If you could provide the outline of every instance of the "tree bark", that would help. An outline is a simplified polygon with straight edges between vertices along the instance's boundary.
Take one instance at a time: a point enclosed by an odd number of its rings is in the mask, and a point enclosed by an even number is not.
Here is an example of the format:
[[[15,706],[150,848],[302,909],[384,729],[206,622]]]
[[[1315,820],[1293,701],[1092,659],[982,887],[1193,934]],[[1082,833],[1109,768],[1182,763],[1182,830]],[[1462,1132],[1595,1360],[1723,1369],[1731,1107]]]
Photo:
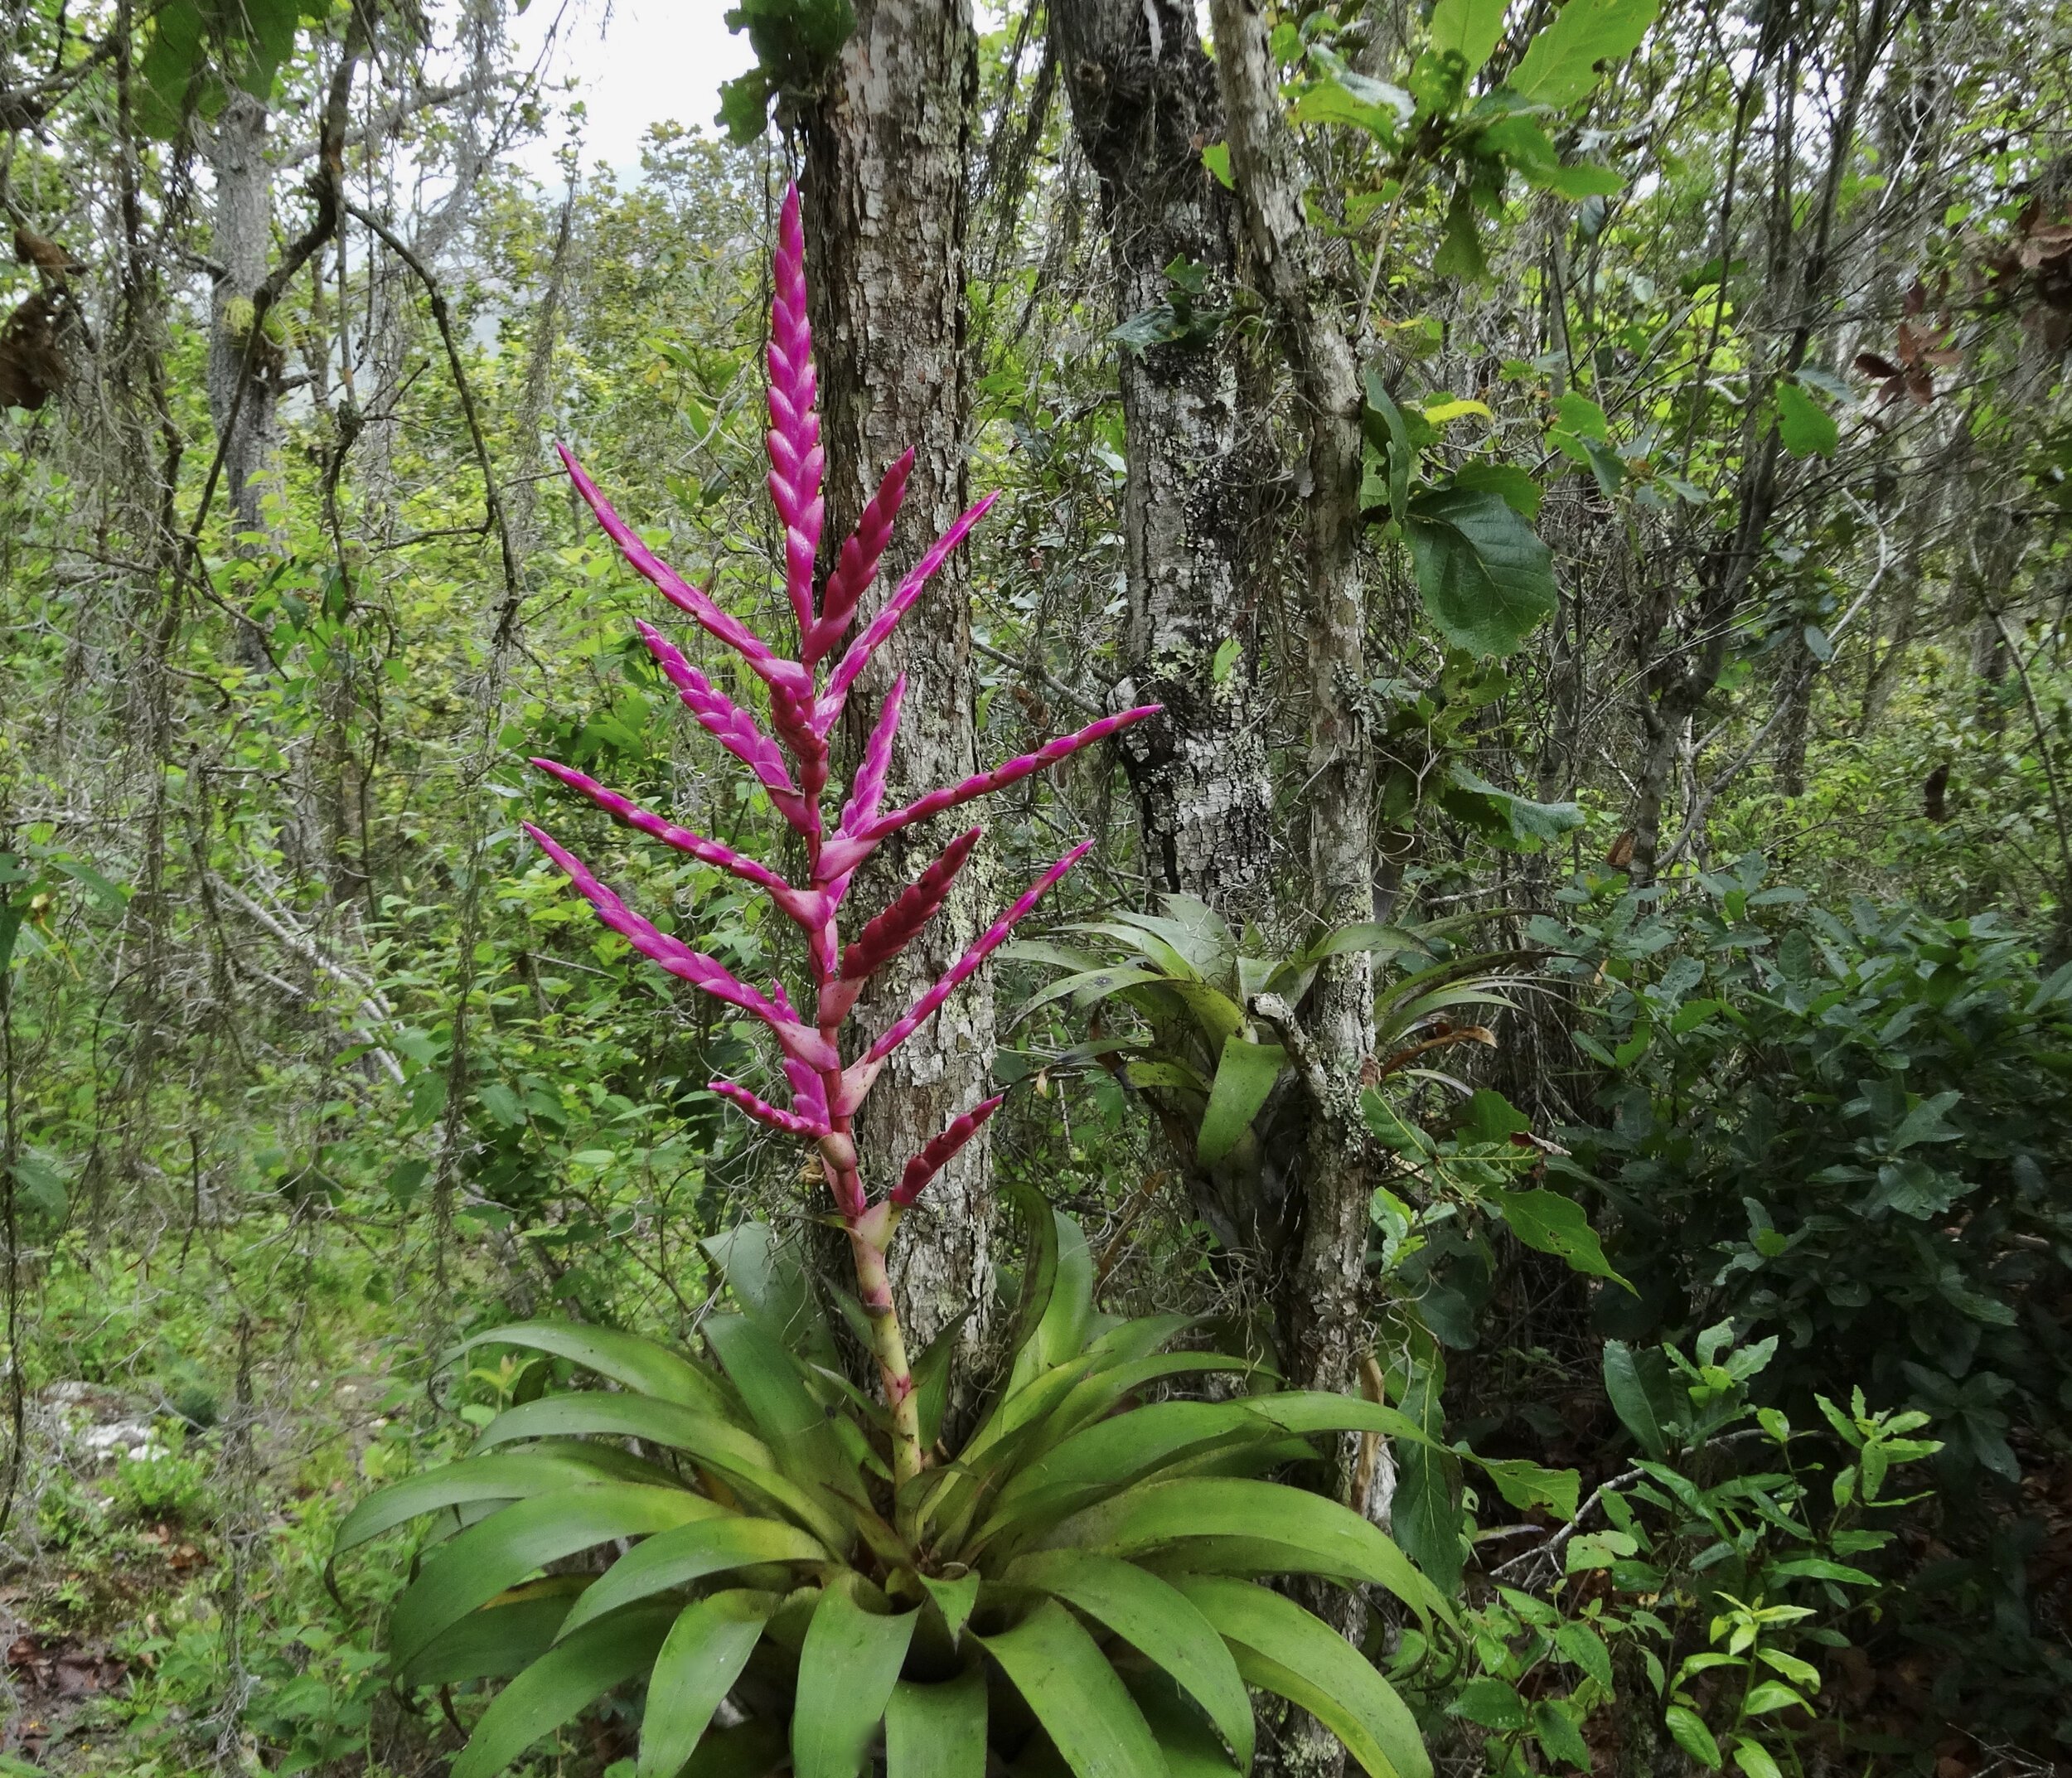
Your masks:
[[[883,574],[858,614],[864,623],[900,576],[970,501],[966,458],[969,398],[964,310],[968,151],[976,85],[976,44],[967,0],[865,0],[824,96],[806,115],[805,223],[826,465],[824,571],[890,463],[912,446],[916,463]],[[853,758],[896,673],[909,681],[888,797],[893,803],[978,770],[967,564],[961,551],[946,561],[927,594],[866,672],[845,717],[845,741]],[[879,1189],[890,1184],[909,1156],[985,1094],[995,1046],[993,1005],[982,974],[895,1054],[861,1119],[859,1146]],[[990,1303],[989,1140],[983,1132],[932,1183],[895,1249],[897,1297],[917,1349],[969,1307],[961,1347],[975,1350]],[[949,906],[864,1002],[865,1020],[887,1023],[955,961],[991,917],[985,873],[967,870]],[[941,836],[929,832],[887,845],[859,881],[859,912],[880,906],[933,856]]]
[[[1212,19],[1232,168],[1251,250],[1251,272],[1278,325],[1308,429],[1306,471],[1309,749],[1306,807],[1314,913],[1328,925],[1372,917],[1372,809],[1373,764],[1363,716],[1366,677],[1364,587],[1358,552],[1362,393],[1353,349],[1306,229],[1260,0],[1212,0]],[[1253,1010],[1279,1030],[1310,1101],[1295,1206],[1300,1222],[1293,1262],[1279,1281],[1276,1305],[1284,1364],[1310,1388],[1349,1392],[1368,1346],[1364,1286],[1371,1168],[1358,1107],[1362,1073],[1372,1049],[1372,959],[1358,952],[1326,960],[1300,1012],[1261,996]],[[1282,1770],[1302,1778],[1336,1778],[1346,1762],[1343,1745],[1319,1722],[1299,1712],[1282,1743]],[[1356,1640],[1365,1618],[1357,1600],[1312,1599],[1343,1633]],[[1345,1441],[1339,1454],[1339,1491],[1351,1495],[1358,1441]]]
[[[1364,590],[1358,550],[1362,394],[1353,346],[1314,259],[1302,214],[1262,17],[1254,0],[1213,0],[1212,17],[1233,176],[1251,252],[1251,271],[1277,320],[1308,428],[1306,470],[1309,734],[1306,805],[1313,914],[1328,925],[1372,918],[1372,760],[1363,713],[1366,676]],[[1360,1073],[1372,1049],[1372,960],[1364,952],[1328,959],[1296,1018],[1261,1005],[1294,1052],[1313,1106],[1303,1156],[1299,1246],[1280,1293],[1280,1317],[1294,1369],[1309,1387],[1341,1390],[1352,1387],[1364,1346],[1363,1291],[1370,1180],[1357,1106]]]
[[[263,322],[254,316],[253,298],[267,277],[272,231],[272,169],[268,158],[269,116],[264,101],[233,86],[219,119],[210,150],[215,189],[211,246],[220,272],[215,277],[207,385],[211,418],[220,438],[230,430],[222,471],[231,516],[239,533],[263,533],[276,547],[280,541],[278,522],[265,511],[267,497],[279,492],[279,438],[277,420],[278,353],[263,336],[251,354],[251,373],[244,375],[249,331]]]
[[[1120,707],[1157,701],[1164,714],[1129,731],[1122,743],[1150,877],[1163,889],[1199,898],[1232,920],[1259,916],[1270,904],[1271,784],[1242,552],[1251,501],[1245,471],[1249,441],[1238,390],[1240,343],[1233,331],[1120,350],[1119,378],[1126,426],[1125,539],[1130,610],[1127,678],[1116,689]],[[1055,52],[1068,90],[1077,141],[1098,177],[1114,273],[1117,322],[1174,305],[1166,267],[1181,259],[1199,270],[1202,289],[1184,301],[1198,314],[1228,306],[1236,252],[1234,201],[1203,166],[1201,148],[1223,136],[1222,109],[1190,0],[1053,0],[1048,12]]]

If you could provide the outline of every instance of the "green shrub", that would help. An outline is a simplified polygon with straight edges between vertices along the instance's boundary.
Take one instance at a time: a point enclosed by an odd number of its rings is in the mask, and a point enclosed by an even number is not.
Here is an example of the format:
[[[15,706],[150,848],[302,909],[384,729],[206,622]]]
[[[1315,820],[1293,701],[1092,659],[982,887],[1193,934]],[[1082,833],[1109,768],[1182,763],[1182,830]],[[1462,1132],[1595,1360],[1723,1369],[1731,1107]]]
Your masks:
[[[2055,1304],[2072,1263],[2072,1210],[2055,1185],[2072,1163],[2072,967],[2043,979],[2031,946],[1990,914],[1952,921],[1857,902],[1845,918],[1807,907],[1798,890],[1762,887],[1763,861],[1751,857],[1730,874],[1704,878],[1702,896],[1657,912],[1613,884],[1578,892],[1579,971],[1612,984],[1577,1041],[1606,1068],[1603,1125],[1567,1133],[1576,1167],[1601,1187],[1617,1220],[1609,1252],[1638,1295],[1608,1290],[1598,1300],[1606,1331],[1644,1338],[1731,1316],[1741,1330],[1782,1336],[1774,1381],[1802,1403],[1861,1382],[1874,1400],[1925,1409],[1946,1445],[1939,1463],[1949,1481],[1968,1486],[1979,1470],[2011,1483],[2019,1473],[2009,1434],[2035,1439],[2072,1403],[2072,1345]]]
[[[143,1520],[191,1519],[207,1497],[211,1465],[203,1456],[186,1453],[184,1424],[174,1422],[172,1429],[154,1434],[154,1444],[143,1456],[119,1456],[110,1493],[117,1509],[130,1517]]]
[[[1601,1068],[1599,1123],[1562,1133],[1573,1156],[1554,1165],[1599,1188],[1612,1213],[1605,1246],[1634,1292],[1608,1286],[1595,1300],[1603,1331],[1651,1343],[1727,1319],[1743,1339],[1776,1336],[1777,1356],[1761,1379],[1767,1397],[1802,1421],[1860,1383],[1872,1407],[1924,1411],[1941,1444],[1931,1514],[1940,1549],[1913,1572],[1894,1610],[1906,1635],[1935,1650],[1939,1708],[1986,1708],[2009,1733],[2051,1732],[2072,1745],[2072,1659],[2032,1625],[2024,1568],[2047,1529],[2016,1488],[2025,1470],[2065,1453],[2065,1410],[2072,1405],[2072,1341],[2065,1323],[2072,1240],[2072,965],[2046,975],[2031,942],[1991,913],[1953,919],[1857,901],[1842,914],[1812,907],[1797,889],[1764,886],[1764,860],[1753,855],[1671,904],[1604,879],[1566,890],[1571,923],[1537,922],[1535,937],[1566,947],[1586,1010],[1576,1041]]]

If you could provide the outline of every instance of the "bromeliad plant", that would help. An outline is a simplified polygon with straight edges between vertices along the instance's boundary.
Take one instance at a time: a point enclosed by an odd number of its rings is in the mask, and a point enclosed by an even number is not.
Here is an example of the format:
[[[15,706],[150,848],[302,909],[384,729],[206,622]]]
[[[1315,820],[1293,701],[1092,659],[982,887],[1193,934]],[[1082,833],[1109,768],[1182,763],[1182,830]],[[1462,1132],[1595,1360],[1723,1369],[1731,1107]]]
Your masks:
[[[616,1388],[548,1390],[538,1361],[467,1456],[365,1501],[341,1528],[341,1549],[431,1514],[430,1538],[390,1621],[390,1655],[407,1685],[506,1679],[454,1767],[454,1778],[487,1778],[611,1689],[646,1676],[638,1778],[758,1778],[788,1761],[796,1778],[853,1778],[869,1759],[897,1778],[981,1778],[996,1758],[1108,1778],[1248,1768],[1256,1738],[1247,1684],[1281,1694],[1324,1722],[1375,1778],[1430,1771],[1411,1718],[1392,1689],[1343,1637],[1256,1577],[1298,1573],[1387,1588],[1428,1628],[1450,1614],[1431,1583],[1364,1517],[1265,1474],[1319,1455],[1314,1441],[1351,1432],[1421,1439],[1416,1424],[1386,1406],[1326,1394],[1276,1392],[1246,1359],[1165,1348],[1191,1326],[1184,1316],[1115,1322],[1092,1313],[1091,1259],[1076,1224],[1028,1202],[1028,1257],[1010,1369],[959,1451],[939,1447],[942,1340],[910,1366],[887,1273],[887,1252],[903,1213],[999,1103],[990,1099],[951,1123],[874,1202],[854,1141],[854,1117],[890,1052],[932,1015],[1085,848],[1056,865],[911,1010],[846,1060],[842,1035],[860,989],[938,910],[978,836],[966,833],[845,947],[836,918],[854,870],[891,834],[1058,761],[1148,712],[1130,710],[899,810],[880,811],[903,686],[894,683],[833,831],[822,821],[830,729],[859,673],[985,503],[934,545],[821,681],[884,547],[909,463],[896,463],[813,604],[821,477],[796,194],[783,206],[771,353],[772,492],[787,529],[787,577],[801,642],[786,660],[650,555],[574,465],[576,483],[636,568],[743,659],[769,690],[771,739],[651,629],[642,634],[696,718],[753,770],[805,847],[803,886],[649,813],[564,767],[541,766],[632,826],[759,886],[805,932],[814,991],[809,1018],[654,928],[542,832],[533,834],[615,931],[669,971],[762,1020],[777,1040],[792,1102],[780,1108],[726,1081],[715,1088],[753,1117],[816,1144],[855,1265],[858,1323],[874,1355],[884,1394],[877,1402],[845,1377],[810,1278],[757,1226],[709,1243],[741,1308],[702,1321],[710,1362],[610,1329],[528,1323],[477,1337],[583,1369]],[[1148,1391],[1222,1373],[1226,1400],[1142,1399]]]
[[[1191,1325],[1178,1315],[1119,1322],[1092,1312],[1091,1256],[1078,1228],[1027,1195],[1028,1257],[1010,1373],[961,1450],[898,1485],[886,1459],[892,1418],[842,1378],[810,1280],[758,1225],[712,1243],[741,1310],[705,1318],[711,1364],[618,1330],[535,1322],[477,1337],[573,1363],[619,1387],[541,1393],[493,1418],[466,1458],[395,1485],[359,1505],[339,1533],[345,1550],[424,1514],[433,1528],[390,1621],[390,1655],[402,1684],[442,1686],[509,1675],[453,1768],[453,1778],[489,1778],[611,1688],[645,1677],[637,1778],[762,1778],[789,1760],[795,1778],[854,1778],[869,1760],[889,1778],[979,1778],[998,1766],[1110,1778],[1245,1771],[1256,1739],[1247,1685],[1285,1697],[1324,1722],[1373,1778],[1421,1778],[1431,1771],[1410,1713],[1390,1684],[1337,1632],[1257,1577],[1297,1573],[1386,1588],[1431,1635],[1451,1621],[1447,1602],[1383,1533],[1337,1502],[1264,1477],[1344,1429],[1421,1438],[1400,1412],[1352,1398],[1272,1390],[1246,1359],[1213,1352],[1162,1350]],[[1240,1388],[1227,1400],[1138,1400],[1148,1390],[1222,1373]],[[940,1397],[917,1390],[925,1436],[939,1433]]]

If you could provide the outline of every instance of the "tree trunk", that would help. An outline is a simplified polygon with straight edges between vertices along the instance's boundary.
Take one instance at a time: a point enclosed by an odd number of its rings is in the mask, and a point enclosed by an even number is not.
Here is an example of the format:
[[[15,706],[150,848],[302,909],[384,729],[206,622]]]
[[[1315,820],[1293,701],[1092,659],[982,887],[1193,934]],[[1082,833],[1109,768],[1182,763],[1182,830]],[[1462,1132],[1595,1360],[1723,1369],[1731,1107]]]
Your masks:
[[[1310,754],[1306,776],[1312,913],[1329,924],[1372,918],[1372,759],[1361,715],[1366,676],[1363,584],[1358,550],[1362,396],[1353,346],[1310,252],[1262,17],[1251,0],[1213,0],[1212,17],[1235,182],[1251,249],[1253,273],[1279,323],[1309,430],[1306,472]],[[1281,1318],[1295,1372],[1309,1387],[1342,1390],[1352,1387],[1364,1346],[1362,1293],[1370,1182],[1357,1105],[1361,1068],[1372,1053],[1372,957],[1355,952],[1326,961],[1295,1023],[1284,1009],[1261,1007],[1295,1052],[1313,1106],[1303,1168],[1300,1245],[1280,1292]]]
[[[1122,747],[1138,809],[1147,872],[1162,889],[1196,896],[1233,920],[1260,915],[1269,904],[1271,788],[1242,555],[1251,501],[1244,470],[1249,439],[1238,395],[1239,338],[1229,331],[1121,349],[1119,372],[1126,428],[1125,535],[1130,611],[1127,679],[1116,690],[1120,706],[1160,702],[1164,714],[1127,732]],[[1190,0],[1053,0],[1049,12],[1054,48],[1069,94],[1077,141],[1098,176],[1115,277],[1116,322],[1154,313],[1178,317],[1166,267],[1181,259],[1198,269],[1201,288],[1181,299],[1196,314],[1228,306],[1235,256],[1233,201],[1202,165],[1201,146],[1223,136],[1222,107]]]
[[[250,343],[254,296],[267,277],[272,230],[272,170],[267,157],[269,119],[264,102],[234,87],[223,107],[211,149],[215,184],[212,254],[221,270],[215,278],[207,383],[211,419],[220,440],[225,437],[223,482],[235,528],[241,533],[261,533],[278,545],[278,521],[265,511],[267,497],[279,492],[279,439],[276,416],[280,353],[264,332]]]
[[[859,624],[969,501],[966,458],[968,385],[964,322],[967,150],[976,81],[976,44],[966,0],[864,0],[826,94],[806,119],[805,223],[827,467],[822,569],[826,569],[887,468],[910,446],[917,453],[903,508],[879,582],[858,613]],[[853,758],[895,673],[908,675],[904,719],[892,763],[888,805],[978,770],[967,569],[961,552],[946,562],[927,595],[864,676],[845,719],[845,741]],[[908,1157],[986,1093],[995,1048],[994,1008],[982,974],[895,1054],[862,1117],[859,1144],[877,1189],[890,1185]],[[895,1250],[900,1310],[917,1349],[968,1306],[973,1312],[960,1344],[971,1351],[982,1332],[990,1292],[988,1229],[989,1144],[982,1133],[934,1180]],[[987,873],[967,870],[950,905],[864,1001],[865,1020],[887,1023],[951,964],[992,917]],[[874,912],[932,857],[942,838],[931,831],[888,845],[862,875],[854,906]]]
[[[1361,712],[1366,683],[1364,589],[1358,554],[1362,395],[1356,358],[1306,229],[1260,0],[1212,0],[1212,21],[1233,175],[1251,249],[1251,269],[1283,338],[1308,430],[1306,472],[1309,749],[1306,792],[1313,912],[1328,924],[1372,917],[1371,806],[1373,768]],[[1278,1283],[1276,1309],[1285,1364],[1308,1388],[1345,1392],[1353,1387],[1368,1344],[1364,1286],[1371,1170],[1357,1102],[1372,1040],[1372,957],[1358,952],[1326,960],[1300,1013],[1261,996],[1254,1009],[1280,1031],[1311,1104],[1301,1152],[1295,1257]],[[1282,1745],[1282,1770],[1305,1778],[1335,1778],[1346,1761],[1343,1745],[1319,1722],[1299,1712]],[[1358,1640],[1365,1618],[1357,1600],[1311,1599],[1348,1638]],[[1351,1495],[1358,1441],[1343,1441],[1339,1491]]]

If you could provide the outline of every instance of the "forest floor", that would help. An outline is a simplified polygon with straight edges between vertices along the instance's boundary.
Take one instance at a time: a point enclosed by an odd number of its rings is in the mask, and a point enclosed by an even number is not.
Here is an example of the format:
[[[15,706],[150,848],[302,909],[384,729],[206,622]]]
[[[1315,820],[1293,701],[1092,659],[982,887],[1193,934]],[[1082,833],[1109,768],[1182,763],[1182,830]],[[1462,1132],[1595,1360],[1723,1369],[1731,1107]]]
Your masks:
[[[427,1401],[414,1351],[375,1331],[383,1284],[365,1248],[307,1220],[297,1228],[246,1230],[183,1274],[131,1256],[86,1262],[61,1252],[41,1284],[41,1348],[22,1407],[22,1458],[0,1545],[0,1772],[184,1778],[196,1771],[386,1774],[417,1770],[444,1732],[403,1717],[386,1695],[374,1639],[383,1602],[399,1577],[383,1570],[393,1551],[330,1574],[331,1540],[340,1516],[378,1479],[435,1461],[467,1425]],[[263,1320],[242,1311],[257,1265],[276,1283],[285,1251],[301,1287],[274,1292],[293,1315]]]

